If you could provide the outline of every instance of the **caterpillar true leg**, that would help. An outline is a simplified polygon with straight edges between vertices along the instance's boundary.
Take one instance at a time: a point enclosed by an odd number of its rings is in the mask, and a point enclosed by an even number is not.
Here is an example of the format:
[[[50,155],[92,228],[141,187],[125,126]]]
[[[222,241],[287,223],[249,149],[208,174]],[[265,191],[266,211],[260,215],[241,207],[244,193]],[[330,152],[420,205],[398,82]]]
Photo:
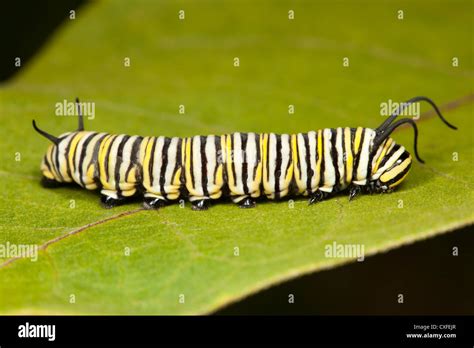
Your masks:
[[[160,198],[148,197],[144,197],[144,201],[143,204],[145,209],[158,209],[165,206],[166,205],[166,201]]]
[[[362,190],[361,191],[361,186],[357,185],[351,185],[350,189],[349,190],[349,201],[350,201],[360,194]]]
[[[116,199],[110,196],[103,194],[101,194],[101,198],[100,199],[101,203],[104,208],[109,209],[119,205],[123,204],[125,200],[123,199]]]
[[[308,202],[309,205],[319,202],[320,202],[334,195],[333,193],[325,192],[326,191],[316,190],[311,196]]]
[[[254,208],[256,206],[256,202],[253,198],[249,197],[247,197],[245,198],[239,202],[239,207],[242,208],[246,209],[250,208]]]
[[[200,200],[196,200],[192,202],[192,210],[198,211],[207,210],[208,210],[210,205],[209,201],[211,200],[207,199],[202,199]]]

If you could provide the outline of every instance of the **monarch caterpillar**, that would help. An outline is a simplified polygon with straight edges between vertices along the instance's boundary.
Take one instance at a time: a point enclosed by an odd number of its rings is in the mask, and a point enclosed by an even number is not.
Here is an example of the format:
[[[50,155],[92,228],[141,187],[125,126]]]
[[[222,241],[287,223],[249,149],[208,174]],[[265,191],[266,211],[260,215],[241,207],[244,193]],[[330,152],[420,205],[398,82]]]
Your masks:
[[[38,128],[33,120],[34,129],[53,143],[49,147],[41,165],[43,186],[52,187],[60,183],[76,183],[89,190],[101,189],[101,202],[106,208],[110,208],[133,196],[143,195],[145,209],[156,209],[182,197],[187,197],[195,210],[207,210],[210,201],[228,196],[242,208],[254,207],[256,199],[265,195],[269,200],[298,195],[309,196],[309,204],[320,201],[342,191],[349,190],[349,200],[362,192],[390,192],[405,179],[411,166],[412,158],[407,150],[390,138],[390,134],[398,127],[406,123],[414,128],[414,152],[418,161],[425,163],[419,156],[417,148],[418,129],[412,118],[394,120],[410,104],[420,101],[427,101],[446,125],[453,129],[458,129],[446,121],[433,101],[425,97],[415,97],[404,103],[377,128],[334,128],[295,134],[253,133],[236,133],[219,136],[197,136],[185,138],[117,135],[85,131],[79,101],[76,97],[79,117],[78,130],[55,137]]]

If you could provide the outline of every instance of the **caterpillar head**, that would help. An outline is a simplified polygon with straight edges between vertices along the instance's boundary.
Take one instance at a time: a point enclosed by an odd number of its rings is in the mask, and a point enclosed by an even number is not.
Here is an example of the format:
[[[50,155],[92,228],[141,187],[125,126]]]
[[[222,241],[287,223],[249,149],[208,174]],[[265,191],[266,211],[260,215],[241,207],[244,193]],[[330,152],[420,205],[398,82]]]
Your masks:
[[[405,179],[411,167],[412,159],[411,155],[404,147],[396,144],[391,138],[380,147],[378,155],[374,157],[374,165],[371,179],[369,183],[369,190],[376,192],[390,192]]]
[[[69,135],[73,134],[75,132],[69,132],[62,134],[58,137],[56,137],[38,128],[34,120],[32,122],[34,130],[52,142],[43,158],[40,168],[43,175],[42,184],[46,187],[54,187],[61,183],[68,182],[72,182],[72,178],[69,172],[68,165],[68,160],[66,150]],[[83,123],[83,117],[79,109],[79,125],[76,132],[84,130]],[[76,98],[77,103],[79,108],[79,100]]]
[[[406,102],[401,104],[394,113],[381,124],[375,131],[376,134],[372,146],[372,176],[367,189],[379,192],[384,192],[391,191],[403,181],[408,173],[412,163],[411,155],[407,152],[403,146],[398,145],[389,137],[392,132],[400,126],[407,124],[412,125],[414,132],[414,154],[418,162],[425,163],[419,156],[417,147],[418,129],[413,119],[409,118],[401,119],[395,122],[394,121],[402,112],[409,105],[416,102],[424,101],[430,104],[434,109],[439,118],[450,128],[456,130],[457,128],[446,120],[432,100],[426,97],[421,96],[410,99]]]

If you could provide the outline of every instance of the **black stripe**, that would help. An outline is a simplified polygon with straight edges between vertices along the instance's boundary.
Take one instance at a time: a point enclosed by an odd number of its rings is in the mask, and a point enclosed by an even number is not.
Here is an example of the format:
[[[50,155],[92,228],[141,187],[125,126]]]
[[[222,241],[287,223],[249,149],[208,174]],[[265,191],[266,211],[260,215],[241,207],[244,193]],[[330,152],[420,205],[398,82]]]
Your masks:
[[[121,180],[120,179],[120,170],[121,164],[123,161],[123,149],[125,145],[129,138],[129,136],[125,135],[122,140],[118,147],[117,151],[115,167],[114,169],[115,173],[115,185],[118,196],[121,196],[121,190],[119,185]],[[123,182],[126,182],[126,178],[122,178]]]
[[[345,141],[345,136],[346,128],[342,128],[342,152],[343,170],[343,177],[344,175],[343,181],[346,185],[347,181],[347,173],[346,169],[347,159],[348,154],[346,154]]]
[[[109,146],[104,160],[105,162],[104,164],[105,166],[106,182],[109,182],[110,177],[109,174],[109,158],[111,154],[112,147],[118,136],[116,135],[112,135],[113,139],[111,141]],[[112,158],[113,160],[113,157]]]
[[[366,178],[367,176],[367,179],[371,177],[372,173],[372,163],[373,159],[376,154],[377,153],[373,151],[373,146],[369,145],[371,144],[369,143],[368,161],[368,162]]]
[[[93,133],[84,141],[81,147],[81,152],[79,162],[79,178],[81,183],[84,188],[85,184],[83,180],[83,163],[87,152],[87,148],[90,142],[97,134],[98,133]],[[91,160],[93,160],[93,156],[91,156]]]
[[[307,176],[306,181],[306,189],[309,195],[311,192],[311,181],[314,174],[314,171],[311,166],[311,160],[309,142],[309,133],[304,133],[306,134],[302,134],[304,143],[305,153],[306,173]],[[317,134],[315,135],[316,143],[317,145]],[[317,158],[317,148],[316,150],[316,160]]]
[[[296,142],[296,151],[297,165],[298,171],[300,174],[300,178],[299,178],[300,180],[302,176],[301,169],[301,162],[299,152],[300,152],[299,145],[299,134],[295,134]],[[290,141],[291,143],[291,140]]]
[[[178,138],[176,150],[176,162],[175,167],[173,173],[173,179],[176,174],[176,172],[180,169],[178,168],[183,168],[182,157],[182,148],[184,139]],[[181,170],[180,179],[180,185],[183,185],[185,182],[185,170],[183,169]],[[180,189],[181,191],[181,186]]]
[[[400,173],[394,178],[383,184],[388,186],[400,180],[409,170],[411,166],[411,161],[408,166]]]
[[[241,150],[243,153],[242,173],[242,177],[243,189],[245,194],[248,195],[249,192],[247,183],[248,177],[248,168],[246,148],[248,139],[247,140],[248,136],[246,133],[240,133],[241,137]]]
[[[311,166],[311,160],[309,142],[309,133],[304,133],[306,134],[302,134],[304,142],[305,152],[305,160],[307,168],[307,174],[306,172],[307,178],[306,187],[308,194],[310,194],[312,190],[311,189],[311,181],[314,174],[314,171]],[[317,147],[316,150],[316,161],[318,156],[317,151]],[[317,145],[317,134],[315,134],[316,143]]]
[[[276,199],[280,198],[280,185],[279,183],[281,175],[282,156],[281,149],[282,151],[281,140],[281,135],[276,135],[276,158],[274,176],[275,184],[274,189],[275,197]]]
[[[158,138],[154,137],[152,137],[151,140],[153,143],[150,155],[150,159],[148,169],[150,181],[150,186],[153,187],[154,178],[153,173],[155,152],[156,146],[157,141],[158,143]]]
[[[330,150],[331,155],[331,159],[333,164],[335,175],[335,181],[333,189],[333,192],[338,192],[340,185],[339,181],[340,179],[340,175],[338,167],[338,155],[336,146],[337,134],[337,129],[331,129],[331,152]]]
[[[140,168],[141,166],[139,156],[139,150],[143,137],[140,136],[135,139],[130,152],[129,165],[125,173],[125,179],[126,181],[128,177],[130,172],[134,166],[138,164]],[[136,172],[136,176],[140,174]]]
[[[379,166],[379,168],[382,168],[388,160],[392,157],[395,152],[399,150],[400,146],[399,144],[394,144],[394,145],[390,151],[386,153],[386,154],[382,160]]]
[[[164,144],[162,150],[162,160],[160,174],[159,183],[161,195],[165,198],[167,197],[167,193],[165,190],[166,177],[166,172],[168,165],[168,150],[171,142],[171,138],[165,137],[164,140]],[[173,176],[172,175],[171,180],[172,181],[173,180]]]
[[[321,132],[321,158],[320,175],[320,179],[318,184],[318,188],[324,186],[325,170],[325,149],[324,132],[324,128]],[[317,139],[318,141],[319,143],[319,139]]]
[[[47,154],[44,157],[44,162],[46,166],[48,169],[48,171],[52,173],[53,171],[49,162]]]
[[[63,181],[63,177],[60,170],[59,155],[59,144],[55,146],[54,147],[54,151],[55,149],[54,155],[55,153],[54,160],[56,169],[58,176],[59,177],[61,181]],[[53,159],[53,156],[52,157]]]
[[[221,166],[222,162],[222,155],[220,141],[220,136],[215,136],[214,138],[215,148],[216,150],[215,167],[213,175],[213,180],[215,184],[217,181],[217,171],[220,164]]]
[[[190,169],[189,167],[191,178],[191,186],[194,190],[195,186],[195,180],[193,170],[193,149],[194,137],[190,138],[187,139],[190,143]]]
[[[286,134],[288,137],[288,141],[286,142],[288,146],[288,161],[284,172],[283,175],[284,179],[288,175],[289,169],[292,163],[292,154],[291,139],[291,135]],[[293,174],[290,179],[290,186],[293,179]]]
[[[266,179],[264,176],[263,179],[264,180],[268,182],[269,180],[269,168],[270,152],[270,148],[271,134],[273,133],[268,133],[267,136],[267,156],[266,160],[264,164],[266,169],[266,174],[267,172]]]
[[[235,143],[234,140],[234,136],[239,135],[239,133],[233,133],[231,137],[231,152],[232,150],[231,157],[231,167],[233,179],[233,186],[237,186],[237,181],[235,165],[235,157],[236,151],[234,148]]]
[[[360,144],[358,153],[356,156],[354,163],[354,169],[357,179],[357,173],[361,155],[363,147],[363,145],[365,137],[365,128],[362,129]]]
[[[78,142],[74,150],[73,157],[73,164],[72,171],[75,172],[76,170],[76,159],[79,147],[79,143],[81,142],[82,138],[78,141]],[[81,166],[80,162],[79,165],[80,166]]]
[[[69,159],[68,161],[69,156],[70,148],[73,141],[76,136],[78,136],[79,133],[77,133],[71,136],[65,150],[65,155],[67,174],[69,178],[73,178],[72,174],[71,169],[69,166]]]
[[[257,174],[257,170],[258,166],[261,162],[260,143],[260,135],[258,134],[254,134],[255,138],[256,150],[256,161],[253,170],[253,174],[252,181],[255,181]]]
[[[209,197],[208,189],[207,185],[208,185],[207,164],[207,158],[205,150],[205,148],[207,141],[207,137],[205,136],[201,136],[200,139],[200,143],[201,165],[201,180],[203,191],[203,195],[207,197],[208,195]]]
[[[101,182],[100,180],[98,166],[99,156],[99,152],[101,144],[109,134],[105,134],[100,138],[99,138],[96,144],[95,144],[91,158],[91,162],[86,166],[89,167],[92,163],[94,166],[94,174],[93,179],[95,183],[99,186],[101,186]]]

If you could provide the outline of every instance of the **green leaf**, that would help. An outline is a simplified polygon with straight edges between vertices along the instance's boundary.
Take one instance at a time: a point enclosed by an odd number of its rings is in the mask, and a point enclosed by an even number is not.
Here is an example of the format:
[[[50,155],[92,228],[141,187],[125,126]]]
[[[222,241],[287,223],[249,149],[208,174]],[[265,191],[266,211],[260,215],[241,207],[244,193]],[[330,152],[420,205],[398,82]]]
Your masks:
[[[232,301],[286,279],[349,262],[355,258],[325,258],[325,246],[334,242],[363,245],[367,256],[470,224],[474,221],[473,173],[472,97],[445,111],[445,117],[460,128],[457,132],[448,129],[435,117],[421,117],[419,148],[426,165],[415,163],[406,181],[392,194],[363,196],[349,203],[345,194],[309,207],[305,200],[260,203],[255,210],[243,210],[230,203],[218,204],[205,213],[174,205],[156,212],[141,210],[139,201],[108,211],[99,206],[97,194],[70,187],[49,190],[41,187],[39,165],[48,142],[32,131],[31,121],[34,117],[42,128],[56,135],[76,128],[76,119],[55,116],[55,103],[75,98],[96,102],[96,118],[86,121],[86,129],[129,134],[183,136],[240,131],[292,133],[339,126],[375,127],[381,123],[380,104],[388,100],[402,101],[417,95],[427,95],[442,105],[471,94],[474,76],[472,44],[472,5],[469,1],[415,2],[295,2],[291,1],[161,2],[98,2],[77,11],[76,19],[67,23],[30,65],[13,80],[0,88],[0,106],[2,149],[0,153],[0,177],[3,183],[3,198],[0,204],[0,244],[35,244],[41,247],[38,260],[2,258],[0,268],[0,313],[190,314],[208,313]],[[408,128],[394,134],[396,141],[412,149],[413,131]],[[185,20],[178,20],[178,10],[185,10]],[[295,10],[295,20],[288,20],[288,10]],[[295,105],[295,114],[288,115],[289,104]],[[404,20],[397,19],[398,10],[404,10]],[[185,105],[185,115],[177,112],[180,104]],[[130,58],[131,67],[124,67],[125,56]],[[240,58],[240,67],[234,67],[234,57]],[[349,58],[349,67],[343,67],[343,57]],[[458,57],[459,67],[452,66],[453,57]]]

